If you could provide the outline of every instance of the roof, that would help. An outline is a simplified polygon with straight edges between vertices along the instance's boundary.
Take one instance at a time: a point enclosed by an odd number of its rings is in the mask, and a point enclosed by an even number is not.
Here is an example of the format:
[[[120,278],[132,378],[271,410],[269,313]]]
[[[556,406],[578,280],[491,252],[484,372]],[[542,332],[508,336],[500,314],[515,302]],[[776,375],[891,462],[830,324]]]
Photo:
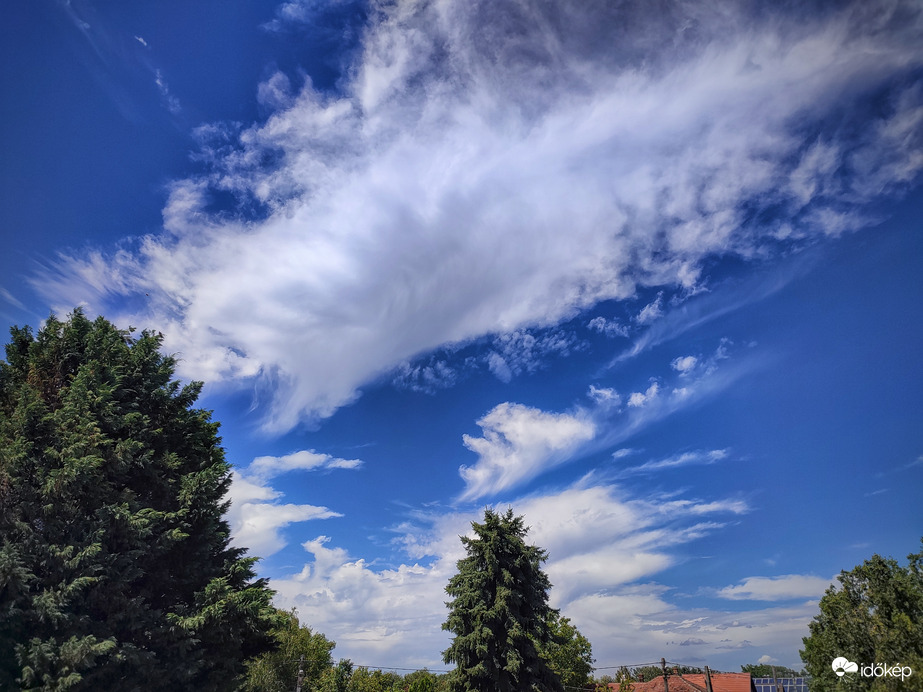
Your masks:
[[[751,675],[747,673],[711,673],[712,692],[754,692]],[[667,681],[668,692],[706,692],[707,690],[704,674],[686,674],[682,675],[670,674]],[[650,681],[630,683],[632,692],[666,692],[663,677],[659,676]],[[618,683],[609,683],[610,689],[618,690]]]
[[[752,692],[753,688],[751,673],[711,673],[712,692]],[[705,689],[705,674],[685,674],[681,677]]]

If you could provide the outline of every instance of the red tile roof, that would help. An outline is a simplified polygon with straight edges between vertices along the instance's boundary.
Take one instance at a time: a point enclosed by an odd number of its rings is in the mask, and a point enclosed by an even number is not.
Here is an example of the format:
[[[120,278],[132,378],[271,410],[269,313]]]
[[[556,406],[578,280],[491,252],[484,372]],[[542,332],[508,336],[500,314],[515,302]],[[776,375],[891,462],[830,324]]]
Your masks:
[[[711,673],[711,679],[713,692],[752,692],[753,689],[751,673]],[[685,674],[682,677],[696,685],[705,688],[705,674]]]
[[[753,692],[751,673],[711,673],[712,692]],[[681,675],[669,674],[667,682],[668,692],[706,692],[705,674],[687,674]],[[630,683],[632,692],[666,692],[663,677],[659,676],[650,681]],[[609,689],[618,691],[619,683],[609,683]]]

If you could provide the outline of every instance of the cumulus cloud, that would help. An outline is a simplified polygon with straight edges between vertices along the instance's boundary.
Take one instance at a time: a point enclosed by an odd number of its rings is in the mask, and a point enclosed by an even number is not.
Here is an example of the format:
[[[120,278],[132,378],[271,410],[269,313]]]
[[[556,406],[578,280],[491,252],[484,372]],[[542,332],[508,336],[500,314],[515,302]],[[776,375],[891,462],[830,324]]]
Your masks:
[[[682,357],[678,357],[671,362],[671,367],[682,374],[686,374],[694,369],[698,361],[698,359],[694,356],[686,356]]]
[[[722,588],[716,592],[719,597],[734,600],[744,600],[775,601],[808,598],[816,599],[821,597],[824,593],[835,581],[831,578],[824,578],[807,575],[782,575],[773,577],[748,577],[739,584]]]
[[[461,465],[459,472],[467,486],[460,499],[468,500],[494,494],[513,487],[564,461],[582,444],[592,439],[596,431],[594,423],[584,414],[550,413],[522,405],[506,402],[495,407],[476,422],[483,430],[483,437],[463,436],[464,445],[479,457],[472,466]]]
[[[631,393],[628,399],[628,407],[640,408],[655,400],[660,392],[660,386],[655,380],[648,388],[645,392],[635,392]]]
[[[617,391],[612,388],[597,387],[591,384],[586,395],[591,398],[594,402],[600,405],[611,406],[617,406],[621,403],[621,399]]]
[[[163,331],[167,350],[181,353],[182,374],[210,381],[257,379],[273,390],[266,429],[283,432],[305,419],[323,417],[354,400],[363,385],[440,345],[554,325],[606,300],[631,298],[639,287],[698,286],[707,259],[717,255],[764,256],[781,242],[848,232],[870,222],[860,211],[869,200],[913,184],[922,168],[921,9],[901,0],[843,3],[815,16],[750,14],[746,3],[668,3],[655,9],[645,2],[470,3],[460,0],[372,3],[359,45],[335,92],[318,92],[309,81],[295,94],[276,76],[262,88],[264,103],[278,109],[268,119],[201,153],[210,170],[175,184],[164,212],[164,230],[118,249],[65,254],[33,282],[59,310],[82,302],[121,323],[149,324]],[[255,215],[243,219],[212,211],[215,192],[235,195]],[[514,375],[516,366],[499,350],[493,366],[498,376]],[[308,5],[288,2],[276,21],[296,21]],[[150,294],[143,312],[129,312],[125,296]],[[638,313],[637,322],[649,324],[662,308],[657,300]]]
[[[544,567],[552,582],[551,599],[593,642],[597,662],[625,661],[625,656],[644,647],[658,651],[680,631],[685,639],[697,637],[714,640],[716,630],[729,642],[739,643],[742,636],[769,643],[771,638],[754,631],[747,614],[735,614],[740,624],[731,626],[728,615],[715,611],[685,612],[665,600],[667,588],[648,581],[660,571],[679,563],[674,549],[722,529],[724,517],[743,510],[732,500],[658,497],[630,498],[614,485],[589,485],[511,501],[511,505],[530,528],[527,541],[545,548],[550,556]],[[446,513],[417,513],[397,530],[407,562],[380,567],[337,547],[324,535],[302,544],[311,557],[299,572],[273,581],[279,607],[296,607],[302,619],[338,642],[338,653],[364,665],[399,660],[408,665],[439,667],[439,652],[448,645],[449,637],[440,627],[446,616],[444,588],[464,552],[459,535],[471,535],[470,522],[480,520],[482,512],[465,510]],[[776,627],[772,617],[752,615],[752,620],[762,617]],[[613,628],[613,622],[628,623],[632,626]]]
[[[303,450],[282,456],[257,456],[246,468],[235,470],[232,474],[232,482],[227,498],[231,503],[226,516],[230,526],[234,544],[249,548],[251,553],[263,557],[268,557],[288,545],[282,531],[291,524],[316,519],[326,519],[343,515],[325,507],[306,504],[282,503],[284,493],[272,487],[271,480],[279,475],[295,471],[314,471],[326,469],[359,469],[363,462],[357,459],[347,460],[311,450]]]
[[[233,472],[231,486],[227,498],[231,503],[226,515],[231,531],[233,545],[249,548],[250,554],[265,558],[281,550],[287,543],[281,531],[292,523],[343,516],[325,507],[303,504],[282,503],[277,501],[284,495],[258,479],[254,480]]]

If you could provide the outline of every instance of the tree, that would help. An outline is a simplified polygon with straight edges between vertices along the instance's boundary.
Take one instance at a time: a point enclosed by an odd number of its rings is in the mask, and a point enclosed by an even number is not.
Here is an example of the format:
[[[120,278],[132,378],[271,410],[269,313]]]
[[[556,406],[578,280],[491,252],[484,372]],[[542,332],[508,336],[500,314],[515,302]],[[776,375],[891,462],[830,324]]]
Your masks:
[[[371,671],[366,667],[358,667],[351,675],[349,681],[348,692],[391,692],[394,690],[403,690],[402,682],[402,678],[399,674],[392,672],[384,672],[378,669]]]
[[[569,618],[561,616],[559,612],[552,611],[547,623],[551,638],[546,644],[538,646],[540,653],[554,673],[566,688],[581,688],[592,683],[591,675],[593,668],[592,648],[590,643],[571,622]]]
[[[408,692],[436,692],[437,686],[437,676],[426,669],[422,669],[408,674],[404,676],[403,687]]]
[[[775,666],[768,664],[742,664],[741,671],[745,673],[750,673],[753,678],[768,677],[786,678],[791,677],[801,677],[806,674],[803,672],[798,672],[793,669],[782,666]]]
[[[386,673],[378,669],[371,671],[365,666],[357,668],[351,675],[348,688],[348,692],[392,692],[392,690],[404,690],[401,685],[402,677],[396,673],[392,672]]]
[[[444,662],[457,664],[450,677],[450,689],[454,691],[509,692],[540,690],[563,690],[561,683],[539,653],[539,647],[546,645],[552,638],[548,623],[553,611],[548,605],[548,591],[551,585],[540,564],[548,557],[543,549],[525,544],[526,528],[521,517],[515,517],[511,508],[503,515],[487,509],[482,524],[472,522],[475,538],[461,537],[468,556],[457,563],[458,573],[450,579],[445,591],[453,599],[446,604],[451,612],[442,627],[455,635],[450,647],[443,652]]]
[[[229,547],[229,529],[224,515],[231,473],[209,412],[192,407],[201,390],[201,382],[182,386],[172,379],[175,360],[160,353],[161,337],[146,331],[137,338],[100,318],[90,322],[79,309],[63,322],[51,316],[35,337],[29,328],[15,328],[0,367],[0,688],[38,690],[121,690],[232,689],[247,658],[270,648],[273,614],[267,582],[257,578],[244,549]]]
[[[923,551],[908,556],[908,565],[902,568],[895,560],[875,555],[849,572],[843,570],[838,577],[840,588],[829,587],[819,604],[819,613],[809,625],[810,635],[803,639],[804,647],[801,656],[808,674],[812,676],[812,692],[827,692],[835,689],[843,682],[853,689],[884,690],[923,690]],[[832,663],[838,656],[860,665],[882,664],[908,666],[914,673],[906,679],[885,675],[876,677],[850,673],[841,679],[833,672]]]
[[[318,689],[322,692],[348,692],[348,689],[353,669],[353,663],[348,659],[341,659],[334,667],[330,667],[325,670],[319,682]]]
[[[320,633],[315,633],[307,626],[301,625],[294,611],[277,611],[279,624],[271,631],[277,645],[275,649],[250,660],[247,664],[246,678],[240,692],[274,692],[278,690],[295,690],[299,668],[302,672],[303,689],[314,689],[324,674],[333,664],[331,653],[336,644]]]

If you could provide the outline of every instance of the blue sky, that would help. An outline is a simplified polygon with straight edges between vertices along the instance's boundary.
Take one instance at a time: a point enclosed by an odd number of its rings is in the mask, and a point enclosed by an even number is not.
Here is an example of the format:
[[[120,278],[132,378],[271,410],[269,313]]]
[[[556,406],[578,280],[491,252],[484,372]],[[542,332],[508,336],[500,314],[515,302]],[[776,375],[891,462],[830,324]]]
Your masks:
[[[548,549],[553,602],[592,641],[598,667],[665,659],[729,670],[758,661],[793,666],[819,597],[837,574],[876,552],[904,559],[923,534],[923,369],[919,364],[923,319],[923,195],[923,14],[913,2],[802,3],[790,11],[770,3],[628,3],[313,2],[134,2],[15,0],[0,9],[2,102],[0,323],[37,325],[52,310],[64,315],[78,304],[117,323],[161,330],[184,378],[206,381],[202,405],[215,411],[235,473],[230,517],[237,542],[250,548],[278,592],[276,601],[337,642],[335,653],[361,665],[442,668],[445,586],[461,553],[459,538],[487,505],[524,514],[534,542]]]

